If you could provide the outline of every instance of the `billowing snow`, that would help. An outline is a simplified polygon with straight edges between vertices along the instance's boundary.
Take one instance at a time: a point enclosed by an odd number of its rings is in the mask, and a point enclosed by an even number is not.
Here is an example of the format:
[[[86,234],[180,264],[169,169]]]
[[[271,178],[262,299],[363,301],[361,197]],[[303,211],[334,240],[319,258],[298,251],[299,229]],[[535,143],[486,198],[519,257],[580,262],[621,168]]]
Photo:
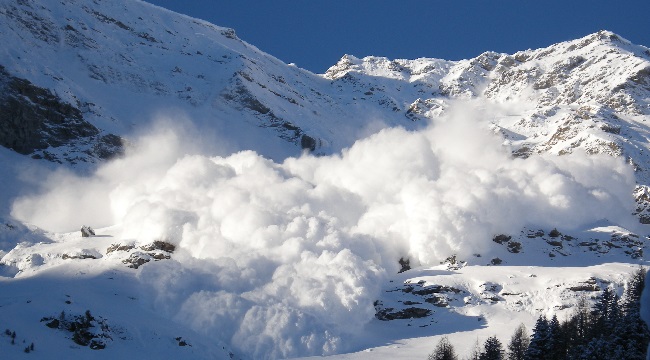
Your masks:
[[[43,193],[16,199],[12,214],[19,219],[50,231],[71,231],[81,223],[116,225],[111,232],[114,242],[142,245],[161,239],[181,248],[174,260],[148,264],[141,269],[138,278],[150,291],[154,308],[195,331],[229,342],[240,352],[255,358],[331,354],[353,349],[364,327],[374,319],[373,302],[381,296],[381,284],[399,270],[398,258],[410,258],[413,265],[433,266],[453,255],[471,263],[475,253],[490,259],[493,235],[515,233],[529,225],[575,231],[602,220],[633,227],[631,190],[635,182],[630,168],[620,159],[576,153],[564,157],[534,156],[524,159],[513,158],[486,126],[481,113],[470,109],[476,104],[462,102],[458,108],[421,131],[410,132],[398,128],[385,130],[358,142],[340,155],[317,157],[306,155],[277,163],[250,151],[215,157],[187,153],[188,148],[172,129],[162,128],[140,140],[132,154],[101,167],[92,178],[56,172],[43,183]]]

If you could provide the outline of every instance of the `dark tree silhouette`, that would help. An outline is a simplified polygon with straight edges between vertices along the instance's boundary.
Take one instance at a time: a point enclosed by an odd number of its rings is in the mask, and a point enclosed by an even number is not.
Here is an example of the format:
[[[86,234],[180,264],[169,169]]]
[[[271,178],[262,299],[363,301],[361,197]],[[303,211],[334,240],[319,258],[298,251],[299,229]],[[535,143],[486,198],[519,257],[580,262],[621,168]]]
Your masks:
[[[447,337],[443,337],[438,343],[435,348],[433,352],[428,356],[428,360],[459,360],[455,352],[453,345],[449,341]]]
[[[492,336],[487,339],[484,345],[484,349],[479,358],[479,360],[504,360],[504,352],[503,347],[500,341],[495,337],[497,336]]]
[[[644,289],[646,274],[646,270],[640,267],[628,282],[623,296],[621,308],[622,313],[615,329],[617,337],[617,344],[625,354],[625,359],[638,360],[646,359],[646,353],[650,337],[650,333],[646,324],[640,316],[640,306],[641,296]]]
[[[527,348],[525,359],[530,360],[546,360],[546,355],[547,347],[549,339],[549,323],[547,319],[544,315],[540,315],[533,329],[533,333],[531,336],[531,340],[528,349]]]
[[[530,343],[530,340],[528,332],[526,328],[523,324],[520,324],[515,331],[507,347],[507,360],[524,360],[526,352]]]

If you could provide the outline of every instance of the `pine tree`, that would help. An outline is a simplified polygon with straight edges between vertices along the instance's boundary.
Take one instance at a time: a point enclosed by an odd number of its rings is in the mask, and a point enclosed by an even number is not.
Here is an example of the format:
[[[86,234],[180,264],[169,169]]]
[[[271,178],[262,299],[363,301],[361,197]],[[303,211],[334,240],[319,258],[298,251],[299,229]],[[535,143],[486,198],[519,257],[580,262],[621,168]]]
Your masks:
[[[592,326],[590,345],[586,348],[586,352],[593,358],[598,359],[602,358],[606,359],[608,358],[613,359],[621,354],[623,347],[623,340],[621,336],[619,328],[622,320],[622,313],[619,304],[619,297],[617,293],[610,288],[605,288],[603,292],[595,306],[593,314],[594,320]]]
[[[641,318],[640,313],[640,307],[641,295],[644,288],[646,273],[645,269],[641,268],[634,273],[628,282],[625,290],[621,306],[623,314],[621,316],[615,331],[618,338],[617,344],[621,347],[625,354],[625,359],[635,360],[637,359],[641,360],[645,359],[650,335],[647,325]]]
[[[520,324],[515,331],[508,345],[507,360],[524,360],[526,352],[530,343],[529,335],[524,324]]]
[[[459,360],[455,352],[453,345],[449,341],[447,337],[443,337],[436,346],[433,352],[428,356],[428,360]]]
[[[549,334],[549,324],[547,319],[544,315],[540,315],[533,329],[533,333],[531,336],[531,340],[528,349],[527,349],[525,358],[528,360],[545,360]]]
[[[567,358],[571,360],[575,359],[584,360],[607,360],[611,359],[642,360],[646,358],[646,352],[650,336],[647,326],[640,316],[640,299],[645,281],[645,269],[639,269],[628,282],[622,300],[618,296],[614,291],[608,288],[604,290],[589,317],[585,316],[583,309],[579,309],[568,322],[567,342],[568,348]],[[586,330],[582,330],[584,324],[587,324]]]
[[[504,352],[503,347],[500,341],[495,337],[497,336],[492,336],[487,339],[484,345],[484,349],[479,358],[479,360],[504,360]]]
[[[577,359],[586,360],[613,360],[611,353],[611,344],[602,336],[600,336],[592,339],[586,346],[580,348],[580,354],[579,352]]]
[[[552,318],[549,322],[548,329],[548,340],[544,348],[546,354],[545,358],[548,360],[561,360],[565,359],[566,355],[565,345],[564,338],[560,324],[558,319],[555,313]]]
[[[580,359],[580,355],[591,340],[591,335],[594,319],[592,315],[590,307],[585,297],[579,298],[575,311],[566,322],[562,325],[565,342],[567,345],[567,359]]]
[[[594,318],[594,325],[593,323],[591,338],[608,337],[613,333],[615,325],[618,321],[620,314],[620,310],[618,304],[618,295],[610,288],[604,289],[599,301],[596,303],[593,314]]]

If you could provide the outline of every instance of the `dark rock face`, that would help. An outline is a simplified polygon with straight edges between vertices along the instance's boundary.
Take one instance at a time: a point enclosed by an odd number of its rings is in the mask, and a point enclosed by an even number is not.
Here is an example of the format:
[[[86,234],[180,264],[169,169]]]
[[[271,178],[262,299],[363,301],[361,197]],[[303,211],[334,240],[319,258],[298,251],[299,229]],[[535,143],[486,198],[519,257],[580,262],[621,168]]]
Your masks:
[[[79,346],[87,346],[93,350],[101,350],[105,348],[107,340],[112,340],[114,335],[106,320],[101,317],[94,317],[88,309],[83,315],[77,315],[67,314],[63,310],[58,317],[51,316],[49,317],[44,317],[39,321],[45,322],[45,326],[52,329],[59,330],[70,333],[71,335],[70,339]]]
[[[89,149],[84,152],[92,158],[107,159],[122,153],[123,147],[121,138],[113,134],[101,135],[99,130],[84,119],[80,110],[71,104],[63,102],[60,98],[47,89],[37,87],[27,80],[11,76],[0,64],[0,145],[6,147],[24,155],[34,154],[36,151],[68,145],[72,145],[76,142],[82,142],[89,145]],[[32,157],[61,162],[62,159],[36,154]]]
[[[142,250],[147,251],[161,250],[169,253],[173,253],[175,250],[175,245],[168,242],[157,240],[150,244],[145,245],[140,247]]]
[[[392,308],[383,309],[377,312],[375,316],[378,320],[387,321],[398,319],[405,319],[420,318],[429,316],[432,312],[431,310],[427,309],[412,307],[396,311]]]
[[[503,244],[508,242],[511,240],[511,236],[505,235],[506,234],[501,234],[493,237],[493,241],[499,244]]]
[[[169,255],[175,251],[176,246],[168,242],[158,240],[148,244],[139,247],[142,251],[137,250],[130,254],[128,258],[121,261],[130,268],[137,269],[141,266],[151,261],[156,261],[170,259],[172,255]],[[135,249],[134,245],[113,244],[105,250],[107,254],[119,251],[123,251],[130,252]]]
[[[637,206],[635,211],[632,215],[637,215],[641,224],[650,224],[650,187],[643,185],[637,185],[634,191],[634,195]]]
[[[37,149],[44,149],[50,145],[59,146],[73,138],[97,135],[99,131],[92,125],[83,121],[80,111],[69,104],[63,103],[55,96],[45,89],[34,86],[29,81],[10,76],[4,69],[0,67],[0,83],[2,87],[3,98],[0,107],[0,120],[3,125],[0,129],[0,144],[12,149],[21,154],[29,154]]]
[[[399,260],[399,263],[401,267],[400,271],[397,273],[401,273],[407,271],[411,269],[410,263],[410,259],[401,257]]]
[[[81,227],[81,233],[82,237],[90,237],[95,235],[95,233],[93,229],[89,226],[84,225],[84,226]]]
[[[316,140],[313,138],[307,135],[302,135],[301,140],[301,148],[303,149],[307,149],[313,152],[316,148]]]

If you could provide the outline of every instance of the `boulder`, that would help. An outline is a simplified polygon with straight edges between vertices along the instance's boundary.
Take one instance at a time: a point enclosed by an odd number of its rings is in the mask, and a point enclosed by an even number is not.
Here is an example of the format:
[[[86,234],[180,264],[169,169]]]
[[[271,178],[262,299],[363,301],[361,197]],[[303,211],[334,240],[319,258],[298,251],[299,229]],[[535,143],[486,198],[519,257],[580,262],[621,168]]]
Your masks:
[[[83,225],[81,228],[81,233],[82,237],[90,237],[95,235],[95,233],[93,229],[89,226]]]

